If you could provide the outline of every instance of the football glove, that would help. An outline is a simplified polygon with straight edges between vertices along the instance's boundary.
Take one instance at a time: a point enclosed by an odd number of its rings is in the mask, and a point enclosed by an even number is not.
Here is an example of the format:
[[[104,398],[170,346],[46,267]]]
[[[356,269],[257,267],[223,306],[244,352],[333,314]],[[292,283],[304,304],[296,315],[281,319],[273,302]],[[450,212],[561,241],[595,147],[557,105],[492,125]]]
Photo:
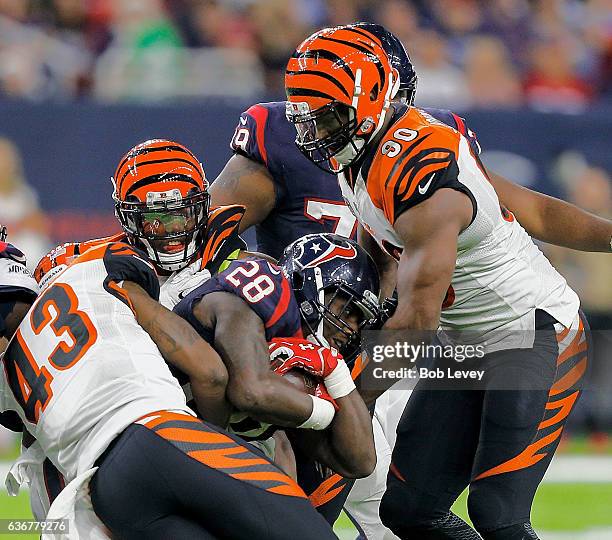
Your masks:
[[[160,303],[171,310],[188,294],[196,288],[210,279],[211,275],[210,271],[206,269],[200,269],[202,261],[198,260],[185,268],[172,274],[165,283],[160,286]]]

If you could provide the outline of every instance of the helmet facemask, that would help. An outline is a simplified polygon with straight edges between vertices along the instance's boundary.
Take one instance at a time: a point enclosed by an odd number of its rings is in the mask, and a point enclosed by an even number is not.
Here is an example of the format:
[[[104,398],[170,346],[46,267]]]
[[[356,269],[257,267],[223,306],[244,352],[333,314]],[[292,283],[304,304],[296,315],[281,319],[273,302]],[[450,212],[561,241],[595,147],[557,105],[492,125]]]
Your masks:
[[[317,299],[303,300],[300,305],[300,312],[311,339],[324,346],[333,346],[339,349],[347,363],[353,362],[362,350],[361,331],[379,316],[379,310],[377,297],[369,291],[362,295],[357,294],[348,286],[342,282],[338,282],[323,288],[322,281],[317,289]],[[335,335],[339,333],[343,338],[342,343],[332,343],[324,336],[331,331]],[[315,268],[315,280],[317,280],[317,268]],[[357,324],[353,321],[357,318]]]
[[[160,268],[169,272],[177,271],[187,266],[197,258],[204,238],[204,232],[207,222],[210,198],[208,193],[194,189],[184,197],[178,188],[164,192],[147,192],[146,203],[137,199],[122,201],[115,199],[115,212],[124,230],[132,242],[146,251],[150,259]]]
[[[391,70],[381,109],[376,119],[368,115],[359,122],[358,108],[361,97],[361,70],[358,69],[355,85],[355,95],[351,105],[335,100],[312,111],[307,102],[287,101],[286,106],[286,116],[289,122],[293,123],[297,131],[296,144],[302,153],[311,161],[324,170],[336,174],[345,170],[361,157],[369,143],[383,126],[391,99],[396,95],[399,88],[399,80],[396,69]],[[381,89],[376,85],[370,92],[369,99],[372,103],[379,97]],[[288,88],[288,95],[292,96],[292,90]]]
[[[353,107],[337,101],[333,101],[318,109],[311,111],[307,103],[295,103],[287,102],[286,111],[288,120],[294,124],[297,132],[296,145],[307,158],[325,171],[333,173],[341,172],[360,156],[365,147],[366,139],[357,135],[361,131],[367,130],[370,121],[366,119],[357,124],[356,112]]]

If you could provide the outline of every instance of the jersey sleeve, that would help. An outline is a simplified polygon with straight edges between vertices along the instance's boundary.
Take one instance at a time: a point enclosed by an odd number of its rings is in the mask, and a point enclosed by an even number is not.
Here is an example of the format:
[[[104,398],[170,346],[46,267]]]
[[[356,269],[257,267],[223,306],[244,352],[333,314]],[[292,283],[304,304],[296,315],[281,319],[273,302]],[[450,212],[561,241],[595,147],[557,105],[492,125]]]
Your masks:
[[[14,300],[22,297],[27,301],[33,301],[38,294],[39,290],[38,284],[30,272],[25,265],[12,259],[4,258],[0,258],[0,301],[9,297]]]
[[[143,288],[153,299],[158,300],[160,287],[159,280],[154,267],[147,259],[143,253],[132,246],[121,242],[115,242],[107,245],[103,255],[103,260],[108,276],[105,283],[111,281],[118,282],[126,280],[134,282]],[[84,256],[87,257],[87,251]]]
[[[264,324],[267,340],[277,337],[286,337],[301,336],[301,322],[299,310],[288,281],[278,267],[262,259],[251,258],[233,261],[226,270],[216,275],[187,295],[174,309],[177,314],[189,321],[204,339],[211,338],[211,329],[204,329],[193,314],[194,305],[207,295],[214,292],[225,292],[235,295],[244,300],[260,318]]]
[[[421,130],[415,140],[407,143],[391,158],[384,154],[384,143],[382,147],[383,151],[373,165],[373,172],[376,177],[377,194],[386,217],[393,225],[401,214],[429,198],[440,188],[451,188],[465,193],[471,200],[475,210],[475,200],[468,188],[459,181],[459,167],[457,161],[459,146],[457,134],[445,127],[431,127]]]
[[[481,153],[481,147],[478,141],[476,133],[470,129],[465,120],[465,119],[454,113],[450,112],[455,125],[453,126],[458,131],[467,139],[471,149],[475,156],[479,156]]]
[[[260,104],[252,105],[247,111],[242,113],[240,117],[230,144],[232,151],[255,161],[266,166],[268,165],[267,154],[265,143],[265,136],[268,117],[268,110]]]
[[[471,151],[477,156],[482,152],[475,132],[471,130],[467,124],[465,119],[450,110],[433,108],[423,108],[421,110],[435,119],[453,128],[463,135],[467,140],[470,146]]]

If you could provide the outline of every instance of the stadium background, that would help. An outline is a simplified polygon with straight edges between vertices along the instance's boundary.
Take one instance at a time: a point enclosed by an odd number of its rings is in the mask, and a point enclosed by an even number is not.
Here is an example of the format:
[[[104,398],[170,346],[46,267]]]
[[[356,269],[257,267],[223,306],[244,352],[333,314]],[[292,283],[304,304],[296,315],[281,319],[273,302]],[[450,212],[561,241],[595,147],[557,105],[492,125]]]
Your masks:
[[[175,138],[196,151],[212,181],[230,155],[229,142],[240,112],[255,102],[282,99],[283,68],[293,48],[316,27],[367,19],[384,24],[404,41],[420,75],[416,105],[449,108],[463,115],[479,138],[487,166],[520,183],[563,198],[600,215],[612,217],[612,152],[612,2],[608,0],[383,0],[0,0],[0,223],[8,225],[11,240],[27,253],[31,267],[52,244],[101,236],[118,230],[112,211],[110,177],[120,156],[135,143],[151,137]],[[612,538],[612,363],[610,334],[612,329],[612,262],[609,256],[542,247],[579,293],[592,325],[603,332],[593,390],[587,392],[568,429],[559,454],[536,499],[533,524],[549,532],[543,538]],[[0,518],[28,516],[25,495],[13,500],[0,494]],[[16,451],[14,438],[5,431],[0,432],[0,477]],[[344,520],[338,533],[352,537]]]

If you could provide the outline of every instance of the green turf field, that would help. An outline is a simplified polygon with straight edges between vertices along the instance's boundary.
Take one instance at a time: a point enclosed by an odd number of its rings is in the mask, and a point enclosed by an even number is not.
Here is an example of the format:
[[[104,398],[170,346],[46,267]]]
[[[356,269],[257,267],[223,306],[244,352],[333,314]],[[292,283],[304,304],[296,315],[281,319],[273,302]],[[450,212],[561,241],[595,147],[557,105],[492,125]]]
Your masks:
[[[584,531],[591,528],[612,527],[612,484],[543,484],[539,489],[534,506],[533,521],[536,530],[555,531]],[[11,518],[31,518],[27,492],[22,493],[18,498],[8,497],[4,491],[0,496],[0,519]],[[456,503],[454,509],[461,517],[466,517],[466,493],[464,493]],[[339,534],[353,528],[347,518],[343,516],[336,525],[336,529]],[[34,539],[38,536],[21,534],[13,537],[25,540]],[[8,535],[0,535],[0,538],[8,538]]]
[[[612,527],[612,484],[574,484],[550,483],[541,485],[537,493],[532,514],[532,521],[536,531],[586,531],[593,528]],[[469,522],[466,509],[467,489],[455,503],[453,509],[456,513]],[[347,517],[343,515],[336,525],[335,530],[339,533],[344,530],[353,528]]]

